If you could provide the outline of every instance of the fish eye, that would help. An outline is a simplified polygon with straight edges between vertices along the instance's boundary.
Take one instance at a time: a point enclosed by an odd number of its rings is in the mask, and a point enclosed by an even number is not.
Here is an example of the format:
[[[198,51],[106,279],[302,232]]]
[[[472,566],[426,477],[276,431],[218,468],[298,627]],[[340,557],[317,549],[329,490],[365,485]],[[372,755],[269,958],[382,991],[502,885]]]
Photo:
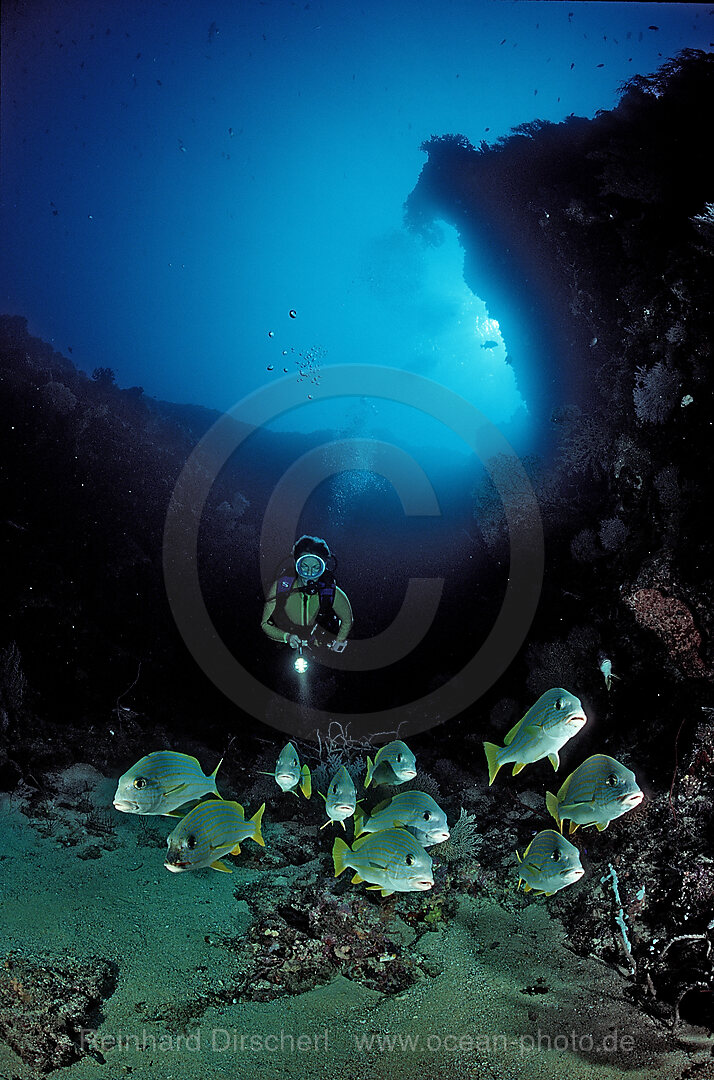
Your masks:
[[[425,811],[423,815],[423,817],[425,821],[429,821],[431,818],[431,812],[427,811]]]
[[[556,862],[560,861],[561,857],[561,852],[557,849],[555,849],[551,854],[551,859]]]
[[[406,864],[409,866],[413,865],[413,864],[415,860],[414,856],[410,854],[409,853],[406,857]]]
[[[196,839],[195,835],[190,835],[187,839],[186,843],[186,847],[190,850],[195,849],[196,845]]]
[[[139,790],[144,788],[147,784],[146,778],[141,777],[137,777],[133,783],[134,788]]]
[[[402,753],[398,754],[396,760],[399,762],[403,761],[402,760]]]
[[[559,697],[554,704],[555,709],[560,710],[564,708],[565,702],[563,698]]]
[[[297,759],[293,759],[292,764],[293,766],[297,766],[298,765],[298,761]]]
[[[616,774],[610,774],[606,780],[606,784],[610,786],[616,786],[618,783],[618,778]]]

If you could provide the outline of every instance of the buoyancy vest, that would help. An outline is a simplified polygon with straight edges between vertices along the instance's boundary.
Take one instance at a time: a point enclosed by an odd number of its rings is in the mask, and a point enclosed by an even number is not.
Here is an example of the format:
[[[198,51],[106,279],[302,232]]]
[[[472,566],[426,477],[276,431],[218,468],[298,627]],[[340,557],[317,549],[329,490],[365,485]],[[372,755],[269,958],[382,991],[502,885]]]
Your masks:
[[[316,625],[335,635],[339,629],[340,621],[334,610],[333,606],[337,587],[333,577],[324,581],[324,576],[314,584],[314,589],[309,585],[294,589],[295,582],[299,580],[296,575],[287,574],[278,578],[276,590],[275,608],[270,620],[283,629],[291,629],[294,625],[287,615],[285,608],[287,599],[291,592],[319,596],[319,608],[315,621]]]

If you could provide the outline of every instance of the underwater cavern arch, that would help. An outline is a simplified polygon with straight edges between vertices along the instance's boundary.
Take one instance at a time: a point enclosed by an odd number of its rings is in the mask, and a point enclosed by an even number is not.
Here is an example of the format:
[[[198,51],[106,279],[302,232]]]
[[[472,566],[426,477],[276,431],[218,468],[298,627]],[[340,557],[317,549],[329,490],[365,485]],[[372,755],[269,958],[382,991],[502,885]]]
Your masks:
[[[281,716],[275,726],[307,740],[335,719],[351,724],[354,731],[370,739],[376,731],[403,729],[412,734],[426,730],[469,708],[503,673],[526,637],[539,601],[544,569],[544,538],[538,502],[521,461],[499,430],[474,406],[441,385],[405,370],[364,365],[346,365],[329,369],[332,389],[323,384],[313,395],[324,400],[365,394],[406,404],[438,418],[468,444],[490,474],[488,459],[495,449],[510,460],[513,485],[503,502],[510,540],[510,568],[502,605],[489,635],[474,656],[448,683],[411,703],[369,713],[336,713],[296,704],[279,694],[291,723]],[[203,596],[198,575],[198,535],[204,506],[217,475],[237,448],[262,425],[304,403],[300,390],[290,378],[260,389],[237,404],[204,435],[188,459],[174,487],[166,517],[163,542],[164,583],[172,615],[185,644],[203,672],[237,706],[263,722],[277,695],[247,671],[226,647],[213,624]],[[418,705],[419,717],[408,715],[413,706]],[[487,434],[488,454],[481,443]],[[498,491],[497,476],[491,478]]]
[[[587,387],[585,366],[577,360],[586,354],[588,339],[572,308],[571,283],[564,282],[544,241],[549,219],[547,209],[529,201],[522,206],[519,199],[519,180],[514,177],[514,143],[518,142],[520,153],[532,151],[533,140],[523,135],[504,140],[504,146],[490,147],[486,142],[475,148],[464,135],[434,136],[420,147],[429,157],[406,201],[404,219],[406,228],[434,247],[442,241],[440,221],[454,228],[464,253],[463,279],[472,293],[486,303],[491,316],[498,321],[507,349],[506,362],[512,367],[518,388],[533,422],[534,442],[545,449],[544,440],[553,412],[563,406],[581,403]]]

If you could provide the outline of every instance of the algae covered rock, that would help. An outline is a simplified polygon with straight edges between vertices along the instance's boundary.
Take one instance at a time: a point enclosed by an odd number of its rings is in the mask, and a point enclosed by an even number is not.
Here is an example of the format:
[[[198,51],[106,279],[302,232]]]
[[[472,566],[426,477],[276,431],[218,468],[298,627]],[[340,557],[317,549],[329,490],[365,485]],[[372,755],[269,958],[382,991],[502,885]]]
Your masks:
[[[116,972],[114,964],[98,958],[90,958],[82,962],[70,958],[58,964],[54,959],[28,958],[9,952],[2,961],[0,968],[0,1036],[25,1063],[44,1073],[71,1064],[87,1054],[82,1041],[82,1029],[97,1028],[103,1003],[113,992],[116,984]]]

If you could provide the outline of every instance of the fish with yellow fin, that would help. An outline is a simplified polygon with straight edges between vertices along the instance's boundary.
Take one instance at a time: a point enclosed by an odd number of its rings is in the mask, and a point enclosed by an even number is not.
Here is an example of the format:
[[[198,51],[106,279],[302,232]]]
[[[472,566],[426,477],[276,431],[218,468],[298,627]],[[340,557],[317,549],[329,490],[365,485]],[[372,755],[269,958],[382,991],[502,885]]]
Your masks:
[[[310,799],[312,790],[310,769],[306,764],[301,767],[298,752],[292,742],[288,742],[281,751],[276,763],[274,773],[263,772],[264,775],[273,775],[278,785],[283,792],[290,792],[297,796],[297,788],[301,791],[306,798]]]
[[[328,792],[326,796],[321,794],[325,801],[328,820],[319,828],[323,829],[332,823],[339,822],[345,830],[345,819],[353,815],[356,808],[356,791],[354,782],[346,767],[342,765],[334,775],[328,787]]]
[[[336,878],[348,867],[354,870],[353,883],[368,882],[367,889],[381,890],[382,897],[397,892],[425,891],[433,887],[432,859],[410,832],[402,828],[393,828],[373,833],[369,833],[354,841],[351,850],[347,843],[339,837],[335,839],[333,850],[333,860]]]
[[[395,740],[381,747],[375,756],[374,762],[368,755],[367,760],[367,767],[364,784],[365,790],[373,782],[377,785],[396,786],[404,783],[416,777],[416,759],[414,754],[402,740]]]
[[[426,847],[446,841],[450,834],[445,813],[429,794],[415,790],[408,790],[382,802],[373,808],[369,815],[365,815],[361,810],[355,809],[355,837],[365,833],[374,833],[388,828],[401,827],[407,828],[415,837],[422,846]]]
[[[180,816],[175,813],[177,808],[210,794],[221,798],[216,786],[216,775],[223,759],[208,777],[196,758],[180,752],[161,750],[145,755],[120,777],[113,801],[114,808],[126,814]]]
[[[547,757],[556,771],[560,765],[559,751],[583,727],[587,720],[580,699],[563,688],[554,688],[544,693],[505,737],[503,748],[489,742],[484,742],[489,774],[489,786],[493,783],[498,772],[503,765],[513,763],[513,776],[517,775],[527,765]]]
[[[167,839],[167,857],[164,864],[167,869],[175,873],[206,867],[225,872],[232,872],[231,868],[221,858],[228,854],[240,854],[240,841],[249,838],[264,847],[261,825],[265,804],[247,821],[243,807],[237,802],[218,799],[210,799],[199,804],[183,818]]]
[[[585,827],[594,825],[600,831],[606,829],[610,822],[639,805],[645,797],[639,787],[634,773],[615,759],[607,755],[597,754],[588,758],[569,775],[556,795],[550,792],[546,793],[546,806],[562,832],[564,820],[570,820],[569,833],[573,833],[581,825]]]
[[[525,892],[533,891],[549,896],[579,879],[584,873],[577,848],[558,832],[551,829],[539,832],[530,843],[521,857],[516,850],[519,876],[518,887],[523,883]]]

